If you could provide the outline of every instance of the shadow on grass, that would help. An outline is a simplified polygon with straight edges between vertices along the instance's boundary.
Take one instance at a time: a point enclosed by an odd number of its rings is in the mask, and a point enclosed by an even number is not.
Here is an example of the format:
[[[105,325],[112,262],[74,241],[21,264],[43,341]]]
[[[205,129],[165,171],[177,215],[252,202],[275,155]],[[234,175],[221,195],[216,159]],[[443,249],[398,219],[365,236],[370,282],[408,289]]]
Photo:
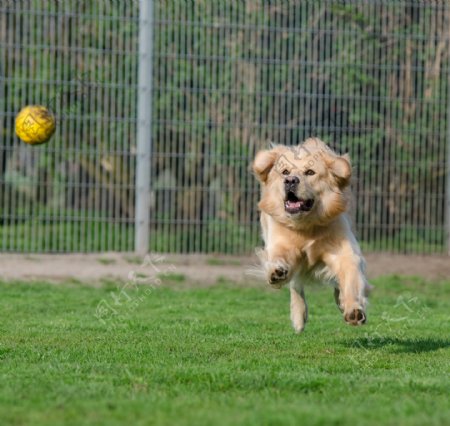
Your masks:
[[[431,352],[443,348],[450,348],[450,340],[446,339],[432,338],[405,338],[397,337],[368,336],[344,341],[343,345],[347,347],[358,348],[370,350],[376,350],[388,346],[395,346],[395,352],[410,353],[416,353]]]

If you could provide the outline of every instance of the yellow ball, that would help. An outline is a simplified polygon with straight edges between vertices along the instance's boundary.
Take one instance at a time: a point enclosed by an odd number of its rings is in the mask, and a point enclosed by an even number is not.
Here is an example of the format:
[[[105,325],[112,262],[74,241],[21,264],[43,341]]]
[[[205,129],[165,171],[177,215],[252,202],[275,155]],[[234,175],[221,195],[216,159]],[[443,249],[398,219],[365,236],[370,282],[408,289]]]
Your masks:
[[[54,114],[44,106],[38,105],[31,105],[23,108],[16,117],[15,128],[17,136],[24,142],[32,145],[45,143],[49,140],[55,131],[56,126]]]

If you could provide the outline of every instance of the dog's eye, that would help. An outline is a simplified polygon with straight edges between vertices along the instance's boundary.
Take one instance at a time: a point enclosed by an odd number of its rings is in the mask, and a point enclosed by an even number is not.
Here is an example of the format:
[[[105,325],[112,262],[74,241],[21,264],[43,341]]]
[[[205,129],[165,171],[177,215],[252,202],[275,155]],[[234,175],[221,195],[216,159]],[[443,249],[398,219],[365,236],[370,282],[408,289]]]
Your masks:
[[[282,172],[283,175],[289,175],[290,173],[288,169],[284,169]]]
[[[311,170],[313,169],[309,169],[305,171],[304,174],[305,175],[310,176],[315,175],[315,171]]]

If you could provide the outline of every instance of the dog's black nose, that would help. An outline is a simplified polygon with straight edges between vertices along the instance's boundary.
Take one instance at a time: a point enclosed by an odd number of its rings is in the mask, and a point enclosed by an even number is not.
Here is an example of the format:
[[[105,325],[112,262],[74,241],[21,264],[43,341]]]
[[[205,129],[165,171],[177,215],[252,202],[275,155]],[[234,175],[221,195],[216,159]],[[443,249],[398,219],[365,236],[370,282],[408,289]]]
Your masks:
[[[286,188],[291,188],[297,186],[299,183],[299,178],[296,176],[287,176],[286,178],[285,176],[284,183]]]

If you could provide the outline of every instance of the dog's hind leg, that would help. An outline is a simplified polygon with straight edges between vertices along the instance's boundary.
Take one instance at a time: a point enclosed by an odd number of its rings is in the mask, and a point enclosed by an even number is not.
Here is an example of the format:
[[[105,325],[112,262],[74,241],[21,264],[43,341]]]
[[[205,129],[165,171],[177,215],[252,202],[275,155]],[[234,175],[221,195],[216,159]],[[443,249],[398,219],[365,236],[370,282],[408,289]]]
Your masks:
[[[308,315],[308,309],[307,304],[305,298],[303,286],[294,278],[290,284],[290,292],[291,296],[290,307],[290,311],[292,324],[296,333],[302,332],[304,328],[307,321]]]

